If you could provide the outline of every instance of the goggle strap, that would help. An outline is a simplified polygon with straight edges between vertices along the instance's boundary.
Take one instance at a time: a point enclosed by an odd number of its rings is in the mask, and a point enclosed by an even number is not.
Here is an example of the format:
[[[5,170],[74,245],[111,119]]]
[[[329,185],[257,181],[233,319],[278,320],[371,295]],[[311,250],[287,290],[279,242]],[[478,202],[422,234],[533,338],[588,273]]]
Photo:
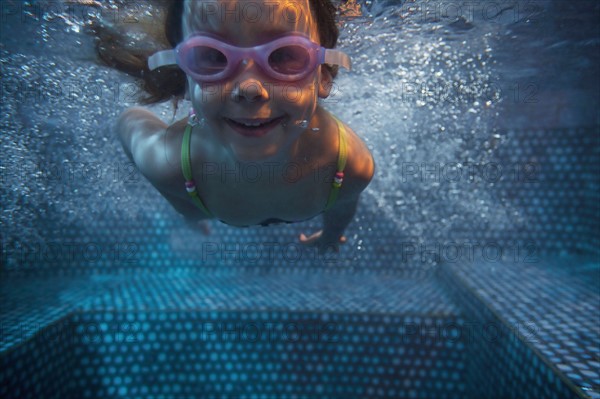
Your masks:
[[[177,65],[176,59],[175,50],[170,49],[170,50],[159,51],[148,58],[148,66],[150,70],[153,70],[163,66],[170,65]]]
[[[351,62],[349,56],[343,52],[338,50],[326,49],[324,52],[324,63],[341,66],[349,70],[351,69]]]

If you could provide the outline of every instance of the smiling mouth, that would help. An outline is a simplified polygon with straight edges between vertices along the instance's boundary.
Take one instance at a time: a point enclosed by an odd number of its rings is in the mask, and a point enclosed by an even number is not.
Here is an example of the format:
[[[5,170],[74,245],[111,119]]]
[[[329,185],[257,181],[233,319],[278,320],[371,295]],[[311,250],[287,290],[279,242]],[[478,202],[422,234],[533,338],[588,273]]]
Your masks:
[[[245,118],[235,119],[225,118],[225,120],[232,129],[238,133],[246,137],[260,137],[265,135],[275,127],[281,123],[285,118],[284,116],[276,118]]]

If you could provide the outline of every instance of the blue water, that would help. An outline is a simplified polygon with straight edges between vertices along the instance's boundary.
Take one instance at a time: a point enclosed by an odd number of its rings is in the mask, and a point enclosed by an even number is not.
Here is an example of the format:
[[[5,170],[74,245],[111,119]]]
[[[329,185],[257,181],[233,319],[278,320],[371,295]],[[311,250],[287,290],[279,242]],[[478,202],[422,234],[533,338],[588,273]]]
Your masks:
[[[363,16],[345,18],[339,45],[353,60],[353,72],[339,74],[333,95],[322,103],[361,134],[377,161],[376,177],[363,195],[356,222],[349,231],[348,260],[364,267],[364,261],[378,256],[378,230],[393,229],[395,238],[416,245],[447,242],[450,238],[474,239],[483,231],[493,231],[492,236],[526,240],[530,235],[519,233],[532,227],[532,215],[514,195],[503,190],[543,174],[535,157],[520,154],[511,130],[568,128],[598,124],[598,29],[593,20],[597,7],[593,2],[526,1],[461,3],[372,1],[361,3]],[[132,230],[143,228],[164,238],[168,250],[194,253],[185,242],[188,232],[179,217],[127,162],[114,134],[114,119],[125,108],[134,105],[138,90],[131,77],[97,64],[91,37],[85,33],[87,25],[100,16],[95,6],[50,7],[39,1],[4,7],[1,56],[2,62],[2,232],[5,248],[18,248],[22,243],[64,239],[89,240],[129,245]],[[252,236],[279,237],[293,244],[298,233],[319,227],[316,220],[293,227],[243,232],[214,222],[212,240],[219,244]],[[151,107],[165,122],[173,121],[173,104],[167,103]],[[122,5],[120,14],[101,13],[101,18],[124,18],[129,14]],[[135,11],[143,23],[151,20],[143,6]],[[182,118],[188,109],[184,101],[174,119]],[[145,240],[136,236],[134,246],[141,249]],[[564,223],[578,224],[576,215]],[[533,200],[543,205],[543,196]],[[106,226],[112,230],[107,238]]]
[[[324,257],[297,245],[297,234],[320,228],[320,219],[292,225],[238,229],[212,221],[209,237],[191,230],[163,198],[129,164],[114,134],[114,120],[123,109],[134,105],[138,90],[132,78],[97,63],[92,36],[85,33],[92,20],[138,16],[140,24],[153,22],[147,4],[112,0],[101,13],[94,3],[0,1],[1,108],[0,117],[0,254],[0,397],[138,397],[242,392],[251,398],[294,392],[316,397],[499,397],[600,397],[599,361],[600,325],[598,306],[600,230],[599,6],[595,1],[506,1],[442,2],[360,1],[362,15],[344,14],[339,45],[353,59],[353,71],[339,73],[333,95],[322,103],[364,138],[377,162],[376,176],[365,192],[341,252]],[[212,328],[265,325],[336,328],[338,342],[240,339],[234,345]],[[167,123],[185,117],[189,104],[182,102],[176,113],[170,102],[149,107]]]

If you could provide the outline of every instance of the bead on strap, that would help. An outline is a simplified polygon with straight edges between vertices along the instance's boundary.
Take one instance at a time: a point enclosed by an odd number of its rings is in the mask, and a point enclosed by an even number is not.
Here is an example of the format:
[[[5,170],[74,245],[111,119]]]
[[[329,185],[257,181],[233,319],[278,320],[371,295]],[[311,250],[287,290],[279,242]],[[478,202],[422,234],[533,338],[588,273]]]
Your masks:
[[[343,182],[344,177],[344,173],[343,171],[346,165],[347,157],[347,147],[345,129],[341,121],[334,116],[333,117],[336,122],[338,127],[339,139],[339,152],[337,166],[337,171],[334,177],[326,206],[325,211],[329,210],[333,205],[337,199],[339,192]]]
[[[192,108],[184,134],[182,142],[181,157],[182,170],[185,180],[185,187],[193,202],[199,208],[207,215],[211,217],[213,216],[204,204],[198,194],[192,172],[191,161],[191,150],[190,146],[192,127],[198,123],[194,112]]]

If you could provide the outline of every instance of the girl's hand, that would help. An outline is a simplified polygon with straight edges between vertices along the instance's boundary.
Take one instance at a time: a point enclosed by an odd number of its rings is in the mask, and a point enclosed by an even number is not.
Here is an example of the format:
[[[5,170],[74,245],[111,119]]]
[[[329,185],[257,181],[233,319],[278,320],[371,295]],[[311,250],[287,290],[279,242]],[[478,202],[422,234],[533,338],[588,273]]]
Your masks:
[[[339,244],[342,244],[346,242],[346,236],[340,236],[337,240],[333,239],[323,236],[323,229],[313,234],[308,237],[302,233],[299,237],[299,241],[303,244],[308,246],[317,247],[320,254],[324,253],[329,250],[332,250],[339,253]]]

